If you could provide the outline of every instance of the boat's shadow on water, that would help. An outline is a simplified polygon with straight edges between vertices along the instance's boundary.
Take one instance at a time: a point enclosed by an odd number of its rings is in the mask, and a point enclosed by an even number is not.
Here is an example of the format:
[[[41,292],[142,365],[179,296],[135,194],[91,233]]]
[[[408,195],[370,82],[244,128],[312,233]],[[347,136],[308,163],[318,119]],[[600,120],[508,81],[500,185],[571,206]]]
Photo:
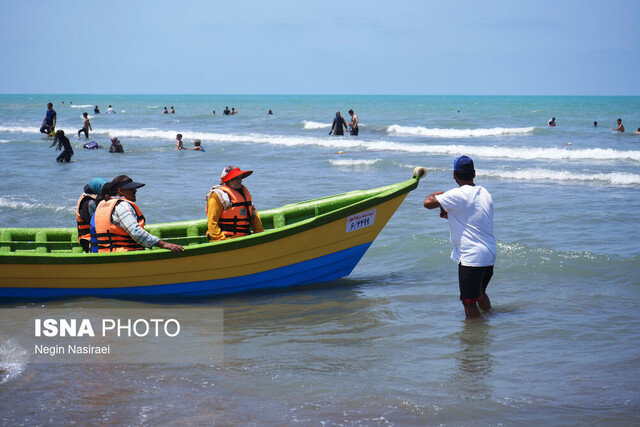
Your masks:
[[[393,272],[385,274],[353,278],[344,278],[326,282],[286,287],[247,291],[222,295],[203,296],[175,295],[141,296],[137,297],[112,295],[108,298],[104,298],[81,296],[73,296],[38,298],[0,298],[0,308],[24,308],[31,307],[52,308],[81,307],[88,304],[93,307],[102,306],[112,308],[124,308],[141,304],[169,306],[193,306],[206,305],[219,306],[258,302],[262,303],[267,300],[294,299],[301,297],[340,298],[359,295],[366,289],[374,287],[385,288],[391,286],[410,284],[416,280],[413,275],[402,272]]]
[[[77,307],[88,303],[92,306],[106,306],[110,307],[117,306],[125,307],[131,305],[144,304],[170,306],[184,305],[188,306],[209,305],[224,305],[229,302],[238,303],[250,303],[258,301],[273,300],[289,298],[326,295],[327,298],[338,296],[344,297],[350,294],[356,295],[358,290],[364,286],[371,285],[375,280],[345,278],[321,283],[288,287],[284,289],[275,288],[256,291],[250,291],[211,296],[190,296],[186,295],[176,296],[146,296],[133,298],[129,296],[125,297],[112,296],[108,298],[101,298],[80,296],[74,297],[28,298],[0,298],[0,308],[36,307],[40,306],[44,308],[54,306],[58,308],[69,306]]]

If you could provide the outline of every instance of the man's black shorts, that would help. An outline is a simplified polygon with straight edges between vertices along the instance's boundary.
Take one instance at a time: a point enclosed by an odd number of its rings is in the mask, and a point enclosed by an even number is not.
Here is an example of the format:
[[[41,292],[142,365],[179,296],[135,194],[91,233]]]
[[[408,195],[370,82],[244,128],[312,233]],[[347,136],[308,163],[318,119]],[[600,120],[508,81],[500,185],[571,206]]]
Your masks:
[[[464,266],[459,262],[459,276],[460,300],[469,303],[476,302],[484,294],[493,274],[493,266],[479,267],[474,267]]]

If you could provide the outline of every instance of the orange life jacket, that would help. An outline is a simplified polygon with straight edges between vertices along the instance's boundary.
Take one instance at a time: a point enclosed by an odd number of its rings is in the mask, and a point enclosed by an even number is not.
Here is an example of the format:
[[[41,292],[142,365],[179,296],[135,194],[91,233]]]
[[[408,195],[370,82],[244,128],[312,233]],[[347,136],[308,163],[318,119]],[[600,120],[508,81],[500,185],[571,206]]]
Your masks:
[[[251,234],[250,229],[251,220],[256,214],[252,201],[251,195],[248,189],[242,185],[244,196],[238,191],[226,185],[216,185],[210,190],[207,199],[207,206],[209,198],[213,195],[215,189],[221,190],[229,195],[231,202],[231,206],[223,211],[219,220],[218,224],[221,230],[226,237],[239,237]]]
[[[116,252],[136,250],[142,250],[145,248],[131,238],[125,229],[112,223],[111,219],[113,211],[118,203],[123,202],[128,203],[133,206],[137,216],[138,223],[143,229],[145,224],[145,220],[140,210],[136,204],[128,200],[120,198],[114,198],[107,201],[102,201],[98,206],[95,212],[95,226],[96,232],[95,236],[97,240],[98,252]]]
[[[78,200],[76,208],[76,215],[78,235],[78,241],[83,240],[90,240],[90,218],[87,220],[83,219],[80,214],[80,208],[82,204],[85,200],[90,199],[95,200],[97,196],[94,194],[89,194],[83,193]]]

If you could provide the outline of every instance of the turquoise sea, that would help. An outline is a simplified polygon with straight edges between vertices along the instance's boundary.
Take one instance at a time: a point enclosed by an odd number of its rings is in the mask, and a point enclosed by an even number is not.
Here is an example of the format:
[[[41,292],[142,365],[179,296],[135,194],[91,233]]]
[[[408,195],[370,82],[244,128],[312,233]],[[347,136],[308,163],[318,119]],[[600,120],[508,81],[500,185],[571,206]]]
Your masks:
[[[203,218],[205,195],[227,164],[256,171],[246,181],[258,209],[407,180],[415,166],[426,166],[429,175],[411,193],[349,277],[309,288],[199,300],[192,305],[224,310],[224,363],[212,365],[57,365],[2,362],[3,355],[17,351],[9,340],[0,341],[0,425],[124,424],[294,425],[640,425],[640,133],[640,97],[341,96],[131,95],[0,95],[0,227],[73,227],[75,203],[89,179],[126,174],[147,185],[138,191],[138,203],[149,223]],[[498,257],[489,290],[494,309],[478,320],[466,321],[458,296],[456,265],[451,261],[448,224],[421,204],[428,193],[453,188],[452,160],[463,153],[475,159],[477,181],[493,195]],[[70,164],[57,164],[50,139],[38,132],[48,102],[53,102],[60,128],[70,137],[75,153]],[[86,298],[38,303],[44,308],[147,307],[155,304]],[[94,130],[89,137],[108,148],[110,136],[119,136],[126,153],[81,149],[86,140],[75,136],[87,111]],[[327,135],[336,110],[348,119],[347,110],[354,109],[361,122],[359,137]],[[191,148],[195,138],[201,139],[206,152],[173,150],[177,132]],[[27,307],[33,303],[0,303],[0,308]],[[236,116],[222,116],[225,105],[240,111]],[[611,132],[621,117],[627,133]],[[174,106],[177,114],[161,115],[164,106]],[[549,118],[556,117],[557,127],[547,127]],[[111,103],[118,114],[104,114]],[[92,113],[96,104],[103,114]]]

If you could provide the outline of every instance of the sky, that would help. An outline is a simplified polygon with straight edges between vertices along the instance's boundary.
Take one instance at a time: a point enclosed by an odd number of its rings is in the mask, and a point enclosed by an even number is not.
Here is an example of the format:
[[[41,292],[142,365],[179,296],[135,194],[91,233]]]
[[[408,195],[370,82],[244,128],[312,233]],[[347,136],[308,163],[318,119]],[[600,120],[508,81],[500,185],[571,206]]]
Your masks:
[[[137,0],[81,1],[1,0],[0,50],[3,60],[0,69],[0,93],[59,94],[285,94],[514,95],[640,95],[640,0],[387,0],[383,1],[237,0]]]

